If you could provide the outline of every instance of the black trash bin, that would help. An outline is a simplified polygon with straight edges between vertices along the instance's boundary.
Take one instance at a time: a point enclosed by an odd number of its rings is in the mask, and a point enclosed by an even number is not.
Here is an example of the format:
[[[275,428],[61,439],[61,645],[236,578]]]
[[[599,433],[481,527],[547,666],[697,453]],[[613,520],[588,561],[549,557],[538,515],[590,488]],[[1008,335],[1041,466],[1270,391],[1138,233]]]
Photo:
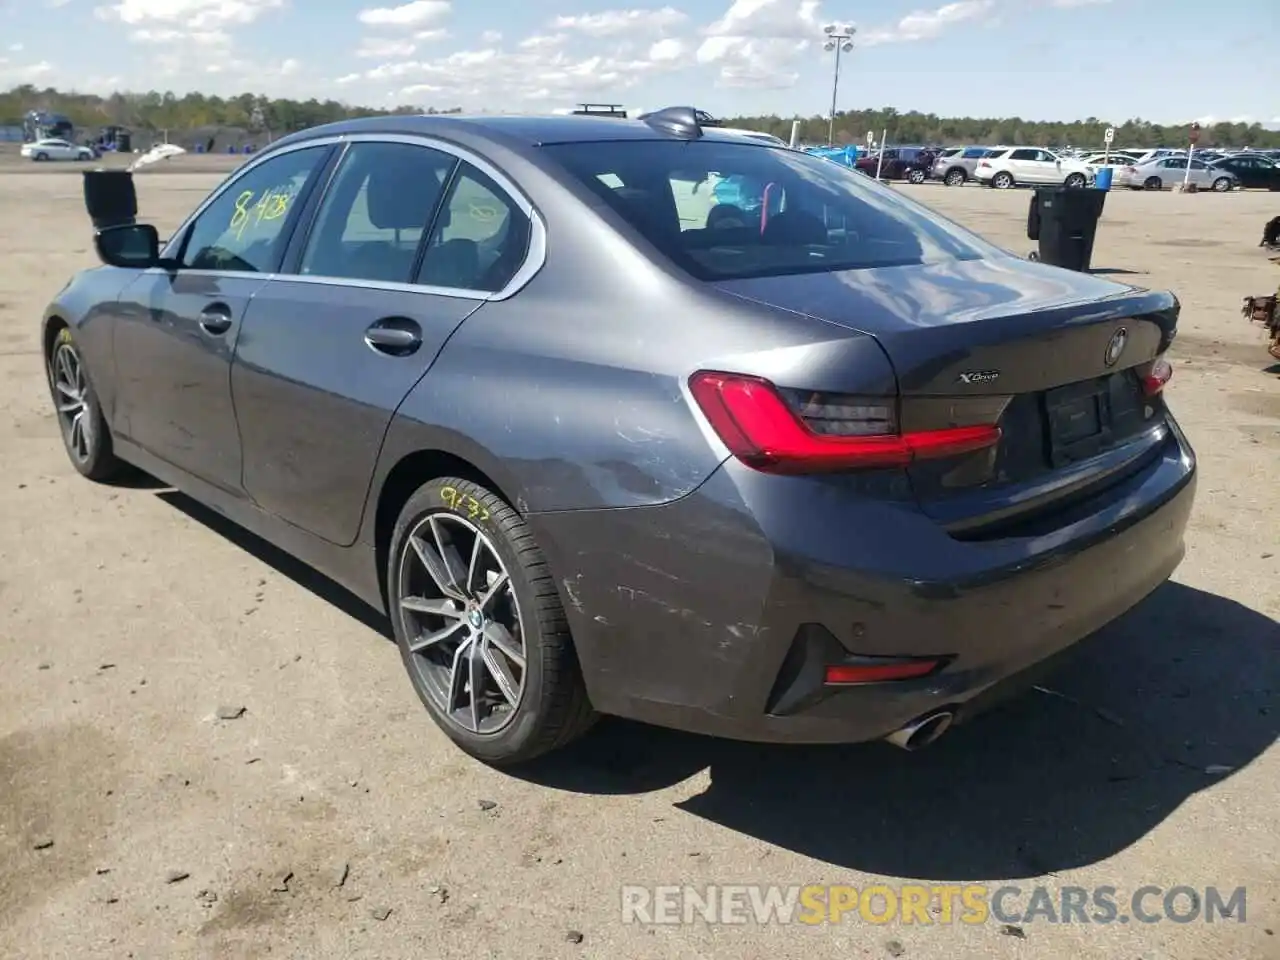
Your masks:
[[[86,209],[96,229],[134,223],[137,215],[137,199],[132,173],[126,170],[93,170],[83,172],[84,198]]]
[[[1082,272],[1089,270],[1098,221],[1102,212],[1107,192],[1102,190],[1059,187],[1037,189],[1032,197],[1028,217],[1027,233],[1029,238],[1038,242],[1038,258],[1040,262]]]

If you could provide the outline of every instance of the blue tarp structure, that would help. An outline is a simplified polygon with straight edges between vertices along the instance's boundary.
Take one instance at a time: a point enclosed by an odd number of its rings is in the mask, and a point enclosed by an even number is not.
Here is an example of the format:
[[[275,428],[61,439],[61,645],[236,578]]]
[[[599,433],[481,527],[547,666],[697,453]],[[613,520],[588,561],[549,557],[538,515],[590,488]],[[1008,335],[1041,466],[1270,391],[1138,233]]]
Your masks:
[[[807,153],[850,167],[855,167],[858,156],[858,147],[851,144],[843,147],[831,146],[812,147],[807,149]]]

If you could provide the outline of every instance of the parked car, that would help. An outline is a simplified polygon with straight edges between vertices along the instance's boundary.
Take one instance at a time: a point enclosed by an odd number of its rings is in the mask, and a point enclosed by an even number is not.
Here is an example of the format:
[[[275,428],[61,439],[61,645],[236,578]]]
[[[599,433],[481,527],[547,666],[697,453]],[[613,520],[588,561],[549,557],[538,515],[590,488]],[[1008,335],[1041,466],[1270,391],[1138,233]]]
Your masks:
[[[927,148],[915,146],[886,147],[883,151],[871,150],[860,155],[856,162],[857,168],[874,178],[879,170],[880,179],[891,180],[904,180],[909,178],[912,170],[920,168],[921,158],[929,156]],[[919,177],[918,182],[925,178]]]
[[[1234,176],[1243,188],[1267,189],[1273,191],[1280,190],[1280,167],[1273,161],[1262,156],[1254,154],[1240,154],[1227,157],[1210,164],[1213,169],[1226,171]]]
[[[770,133],[741,128],[718,127],[719,129],[727,133],[740,135],[749,139],[755,140],[767,143],[773,146],[781,146],[786,147],[790,145],[786,141]]]
[[[1096,169],[1106,166],[1116,168],[1136,163],[1136,157],[1122,153],[1113,152],[1109,153],[1098,153],[1089,155],[1082,160],[1085,164]]]
[[[1062,157],[1042,148],[1026,147],[1014,147],[995,151],[989,156],[979,160],[975,169],[975,178],[981,183],[1000,189],[1005,189],[1019,185],[1064,185],[1068,187],[1084,187],[1094,178],[1094,167],[1078,160]]]
[[[960,186],[973,179],[978,161],[1002,149],[982,146],[970,146],[954,148],[935,159],[932,174],[934,178],[941,180],[948,186]]]
[[[66,140],[54,138],[47,138],[24,144],[20,150],[20,155],[25,158],[40,162],[65,160],[70,161],[89,161],[96,157],[95,151],[89,147],[77,145]]]
[[[1240,183],[1234,173],[1228,170],[1219,169],[1195,159],[1188,160],[1185,156],[1166,156],[1143,163],[1121,167],[1114,174],[1113,185],[1128,187],[1132,189],[1159,190],[1179,185],[1185,181],[1195,184],[1198,189],[1210,189],[1220,192],[1230,191]],[[1190,162],[1190,175],[1186,174]]]
[[[386,611],[412,684],[433,719],[463,750],[494,764],[516,763],[569,743],[601,712],[739,739],[804,742],[889,741],[914,750],[975,713],[996,687],[1029,682],[1027,671],[1119,616],[1166,580],[1179,563],[1196,483],[1196,458],[1163,399],[1180,305],[1175,296],[1019,259],[882,184],[828,161],[702,127],[689,107],[637,119],[399,116],[349,120],[285,136],[250,159],[204,199],[163,244],[149,223],[106,225],[93,238],[103,266],[76,274],[45,310],[41,331],[52,409],[73,468],[103,482],[132,464],[205,503]],[[782,206],[761,225],[682,223],[677,200],[712,173],[771,186]],[[134,206],[132,179],[108,177],[84,191],[91,217]]]

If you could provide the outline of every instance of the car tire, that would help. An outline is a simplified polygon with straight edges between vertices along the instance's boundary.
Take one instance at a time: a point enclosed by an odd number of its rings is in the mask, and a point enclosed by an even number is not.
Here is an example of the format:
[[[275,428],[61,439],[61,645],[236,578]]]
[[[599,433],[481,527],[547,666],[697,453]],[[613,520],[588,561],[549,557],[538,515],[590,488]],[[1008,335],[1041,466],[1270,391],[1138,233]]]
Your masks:
[[[1076,189],[1083,188],[1087,183],[1087,179],[1085,175],[1079,172],[1068,175],[1064,182],[1064,186],[1071,189]]]
[[[967,179],[965,172],[959,169],[954,169],[947,172],[944,179],[945,185],[950,187],[963,186]]]
[[[991,181],[992,186],[997,189],[1010,189],[1015,185],[1012,175],[1005,171],[1000,171],[994,175]]]
[[[111,433],[83,357],[69,327],[63,327],[57,332],[47,358],[46,369],[50,392],[65,449],[74,468],[84,477],[95,482],[107,482],[118,477],[129,467],[114,455]]]
[[[924,171],[919,169],[913,169],[908,173],[907,178],[908,182],[915,185],[923,184],[926,179],[926,175]]]
[[[47,153],[41,152],[34,155],[34,160],[40,162],[48,161],[49,157]]]
[[[524,763],[567,744],[587,731],[596,718],[588,697],[556,583],[527,523],[505,500],[480,484],[453,476],[429,480],[412,495],[400,513],[391,538],[386,581],[389,613],[402,659],[419,698],[442,731],[467,754],[495,767]],[[483,695],[471,698],[472,681]]]
[[[1228,177],[1219,177],[1212,182],[1212,189],[1216,192],[1229,192],[1232,188],[1232,180]]]
[[[1148,178],[1143,185],[1143,190],[1152,190],[1159,191],[1163,189],[1163,183],[1160,177],[1153,176]]]

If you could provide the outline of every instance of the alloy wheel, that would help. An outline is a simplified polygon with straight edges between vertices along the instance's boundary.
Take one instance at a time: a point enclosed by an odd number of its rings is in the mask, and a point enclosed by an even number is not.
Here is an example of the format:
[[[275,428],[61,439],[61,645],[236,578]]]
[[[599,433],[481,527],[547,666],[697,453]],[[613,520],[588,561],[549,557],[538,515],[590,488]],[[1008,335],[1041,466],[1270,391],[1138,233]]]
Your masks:
[[[56,349],[51,364],[57,414],[67,447],[72,456],[81,464],[86,463],[92,454],[94,439],[94,421],[83,364],[74,347],[68,343],[62,343]]]
[[[437,512],[424,516],[406,538],[400,561],[398,608],[411,666],[436,710],[466,731],[486,736],[498,733],[514,719],[524,693],[526,670],[525,629],[510,575],[489,538],[469,520],[451,513]]]

